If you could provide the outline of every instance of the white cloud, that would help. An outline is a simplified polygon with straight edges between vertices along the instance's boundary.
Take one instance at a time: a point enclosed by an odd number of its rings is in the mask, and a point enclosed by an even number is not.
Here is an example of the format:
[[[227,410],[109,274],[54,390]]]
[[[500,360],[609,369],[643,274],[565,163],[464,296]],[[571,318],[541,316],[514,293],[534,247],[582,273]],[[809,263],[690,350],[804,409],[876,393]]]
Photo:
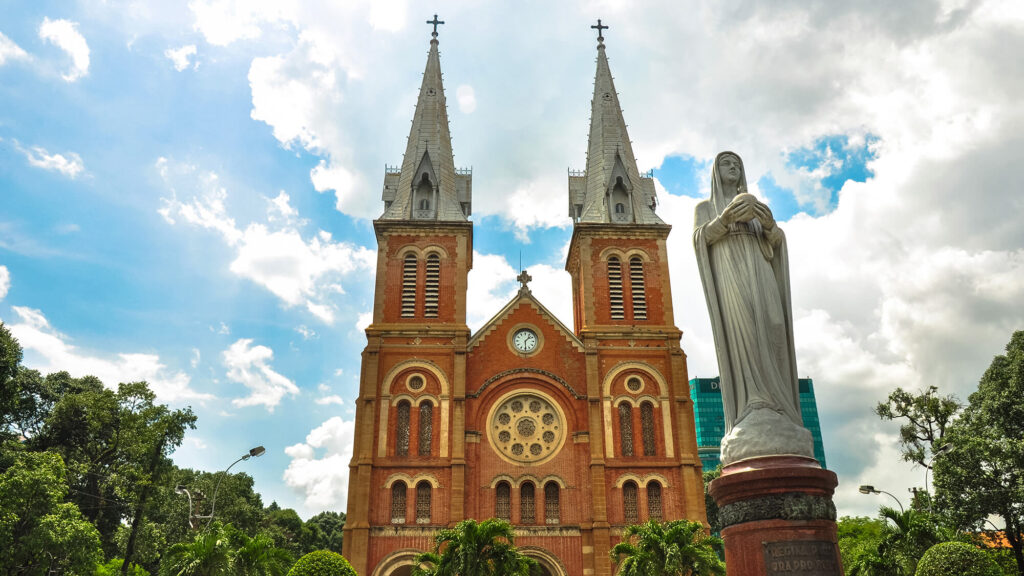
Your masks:
[[[66,82],[74,82],[88,74],[90,63],[90,49],[85,39],[77,29],[78,24],[64,19],[51,20],[46,16],[39,28],[39,37],[43,40],[50,42],[68,54],[72,60],[72,68],[62,76]]]
[[[335,416],[329,419],[309,433],[304,442],[287,447],[284,452],[292,459],[283,475],[285,483],[303,497],[305,506],[314,511],[329,509],[336,510],[344,510],[347,506],[347,498],[349,470],[354,440],[354,421]]]
[[[162,157],[156,165],[174,194],[164,200],[159,212],[172,225],[179,218],[190,224],[218,232],[235,251],[235,258],[229,266],[231,272],[262,286],[279,298],[286,307],[302,306],[324,323],[333,323],[337,309],[332,297],[345,292],[338,281],[352,273],[372,270],[376,263],[375,251],[351,243],[334,241],[330,233],[321,230],[311,237],[304,238],[298,227],[304,223],[290,204],[288,195],[283,192],[269,202],[267,223],[251,223],[242,230],[226,212],[227,193],[215,173],[195,174],[192,166],[172,164]],[[184,176],[187,185],[198,187],[199,193],[186,202],[178,201],[174,183]]]
[[[180,72],[185,70],[191,66],[193,69],[197,69],[199,65],[198,59],[193,63],[191,59],[197,55],[197,49],[195,45],[185,45],[175,49],[169,48],[164,51],[164,55],[171,60],[175,69]]]
[[[470,114],[474,112],[477,105],[475,93],[472,85],[459,85],[456,91],[456,96],[459,108],[460,111],[465,114]]]
[[[0,265],[0,300],[3,300],[6,296],[10,288],[11,283],[9,269],[5,266]]]
[[[373,320],[373,311],[367,311],[369,312],[360,313],[356,321],[355,326],[356,330],[361,332],[371,325]]]
[[[507,304],[516,294],[520,286],[516,279],[519,273],[503,256],[474,252],[472,269],[469,274],[467,292],[467,323],[472,330],[477,330]],[[545,264],[535,264],[528,267],[528,272],[532,278],[529,286],[535,298],[564,324],[572,329],[572,306],[569,274],[560,268],[555,268]]]
[[[274,352],[268,347],[260,345],[253,346],[253,339],[239,339],[223,352],[224,362],[228,369],[227,378],[243,385],[250,391],[248,396],[234,399],[232,403],[236,406],[264,405],[271,413],[285,395],[298,395],[299,388],[290,380],[277,372],[270,365]]]
[[[313,330],[304,325],[301,325],[297,327],[296,326],[295,331],[301,335],[304,340],[308,340],[313,339],[317,337],[317,333]]]
[[[190,361],[190,365],[193,369],[197,367],[200,362],[201,358],[201,351],[197,348],[192,348]]]
[[[29,60],[28,54],[9,38],[0,31],[0,67],[10,61]]]
[[[77,153],[69,152],[65,155],[57,153],[52,154],[42,147],[36,146],[29,148],[24,148],[15,143],[17,147],[26,157],[30,165],[49,171],[56,172],[74,180],[85,171],[84,163]]]
[[[180,403],[192,400],[205,401],[214,398],[211,394],[198,392],[190,387],[190,377],[183,372],[170,370],[155,353],[120,353],[109,357],[87,353],[70,343],[70,338],[56,330],[39,310],[18,306],[11,307],[20,320],[8,326],[26,352],[25,364],[44,373],[66,371],[76,377],[92,375],[103,381],[106,386],[114,389],[121,382],[147,381],[161,402]]]
[[[316,399],[316,404],[321,405],[328,405],[332,404],[343,405],[344,401],[341,396],[337,395],[329,395]]]

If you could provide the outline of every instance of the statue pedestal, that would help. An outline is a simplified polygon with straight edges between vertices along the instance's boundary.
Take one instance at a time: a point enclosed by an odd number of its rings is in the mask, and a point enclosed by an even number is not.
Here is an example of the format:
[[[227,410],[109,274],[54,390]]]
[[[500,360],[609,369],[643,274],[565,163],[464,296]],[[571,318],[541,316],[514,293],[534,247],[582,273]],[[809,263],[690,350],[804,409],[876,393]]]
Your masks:
[[[842,576],[843,572],[837,543],[836,512],[831,498],[838,479],[835,473],[822,469],[814,459],[801,456],[780,456],[747,459],[724,466],[721,477],[711,483],[709,491],[718,506],[729,576],[761,576],[780,575],[803,576]]]

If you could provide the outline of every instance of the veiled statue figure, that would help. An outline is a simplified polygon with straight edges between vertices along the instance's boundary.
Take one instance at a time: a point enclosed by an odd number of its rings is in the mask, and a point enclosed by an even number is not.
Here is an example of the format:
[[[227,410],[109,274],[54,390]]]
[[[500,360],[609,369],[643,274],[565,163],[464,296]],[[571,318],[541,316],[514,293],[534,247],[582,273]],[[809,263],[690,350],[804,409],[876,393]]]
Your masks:
[[[813,439],[802,423],[794,346],[786,238],[776,224],[769,208],[746,191],[745,173],[739,156],[731,152],[721,152],[716,158],[712,169],[710,198],[697,204],[695,216],[694,245],[713,330],[719,368],[726,429],[721,448],[723,466],[746,458],[787,454],[813,457]]]

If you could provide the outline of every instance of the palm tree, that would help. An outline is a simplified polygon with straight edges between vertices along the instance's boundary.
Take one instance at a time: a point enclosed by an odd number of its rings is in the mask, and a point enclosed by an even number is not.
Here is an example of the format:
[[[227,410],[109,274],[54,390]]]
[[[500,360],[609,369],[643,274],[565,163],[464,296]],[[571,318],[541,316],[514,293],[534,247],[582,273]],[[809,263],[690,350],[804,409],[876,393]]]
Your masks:
[[[644,524],[628,526],[624,532],[622,541],[611,550],[611,558],[617,564],[623,564],[618,572],[622,576],[724,576],[726,572],[724,564],[714,550],[722,545],[720,539],[706,534],[702,523],[683,520],[670,521],[663,523],[651,520]]]
[[[293,563],[293,558],[287,550],[276,547],[272,538],[262,533],[250,538],[243,533],[239,532],[240,537],[231,559],[231,572],[236,576],[284,576]]]
[[[521,554],[514,545],[514,534],[511,524],[502,520],[490,519],[479,522],[469,519],[460,522],[453,528],[443,529],[436,535],[434,551],[421,554],[416,558],[413,576],[529,576],[530,569],[536,565],[535,561]]]
[[[230,568],[229,540],[219,527],[198,534],[191,542],[183,542],[175,544],[168,550],[161,563],[161,575],[166,576],[220,576]]]
[[[952,539],[953,534],[940,523],[936,517],[928,512],[911,508],[904,511],[898,511],[890,507],[882,506],[879,512],[885,524],[882,531],[882,539],[878,546],[878,557],[894,569],[894,573],[909,576],[915,574],[917,562],[932,545]]]

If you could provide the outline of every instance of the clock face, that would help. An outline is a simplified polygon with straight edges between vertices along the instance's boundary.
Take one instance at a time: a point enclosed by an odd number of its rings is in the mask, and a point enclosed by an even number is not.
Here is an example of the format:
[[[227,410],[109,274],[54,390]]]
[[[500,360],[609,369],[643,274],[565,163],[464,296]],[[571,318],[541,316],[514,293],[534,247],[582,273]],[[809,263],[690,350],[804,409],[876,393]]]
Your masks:
[[[531,352],[537,347],[538,341],[537,335],[532,330],[526,329],[521,329],[514,334],[513,339],[513,345],[518,351],[526,353]]]

